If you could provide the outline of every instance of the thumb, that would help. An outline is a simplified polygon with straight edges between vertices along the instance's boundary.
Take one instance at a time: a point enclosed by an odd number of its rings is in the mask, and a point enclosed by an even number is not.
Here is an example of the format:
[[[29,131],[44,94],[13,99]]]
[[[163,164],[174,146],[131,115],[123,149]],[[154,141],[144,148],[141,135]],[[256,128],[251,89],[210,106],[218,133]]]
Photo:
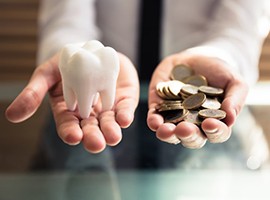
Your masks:
[[[33,115],[36,111],[40,105],[50,87],[54,85],[59,79],[59,73],[57,65],[57,57],[53,57],[52,59],[36,68],[28,84],[16,98],[9,106],[6,110],[5,115],[8,120],[14,123],[18,123],[23,121],[27,119]]]

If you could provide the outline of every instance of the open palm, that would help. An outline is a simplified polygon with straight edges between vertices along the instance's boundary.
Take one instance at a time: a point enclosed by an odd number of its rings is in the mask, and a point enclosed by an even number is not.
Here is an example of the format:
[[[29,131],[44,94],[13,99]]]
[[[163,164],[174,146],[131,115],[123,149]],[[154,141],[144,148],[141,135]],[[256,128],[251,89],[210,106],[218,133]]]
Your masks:
[[[58,134],[64,142],[71,145],[75,145],[82,142],[87,150],[94,153],[100,152],[108,145],[115,145],[119,143],[122,137],[121,128],[126,128],[132,123],[135,110],[138,104],[139,94],[139,86],[137,73],[133,65],[128,58],[121,54],[119,54],[120,62],[120,70],[117,82],[115,105],[112,110],[101,112],[101,107],[100,102],[95,106],[89,118],[81,120],[77,111],[72,112],[67,109],[63,96],[61,78],[58,66],[58,55],[56,55],[43,64],[37,67],[32,76],[28,84],[18,96],[6,110],[6,117],[12,122],[17,123],[25,120],[32,116],[40,105],[47,92],[49,92],[50,102],[56,125]]]
[[[207,140],[213,143],[220,143],[225,141],[230,137],[232,125],[234,124],[238,115],[244,104],[248,89],[247,84],[242,80],[240,76],[231,72],[228,65],[220,59],[185,53],[178,54],[175,54],[164,59],[157,67],[152,77],[149,89],[149,108],[147,122],[150,129],[156,132],[156,136],[163,141],[176,144],[180,142],[185,146],[189,148],[201,148]],[[225,95],[221,107],[227,114],[223,122],[212,118],[205,119],[201,125],[201,129],[189,122],[181,122],[177,125],[170,123],[164,123],[163,117],[155,111],[155,107],[161,100],[156,93],[156,83],[169,80],[171,69],[178,64],[186,64],[192,68],[196,74],[201,74],[207,78],[209,85],[216,87],[223,88],[225,92]]]

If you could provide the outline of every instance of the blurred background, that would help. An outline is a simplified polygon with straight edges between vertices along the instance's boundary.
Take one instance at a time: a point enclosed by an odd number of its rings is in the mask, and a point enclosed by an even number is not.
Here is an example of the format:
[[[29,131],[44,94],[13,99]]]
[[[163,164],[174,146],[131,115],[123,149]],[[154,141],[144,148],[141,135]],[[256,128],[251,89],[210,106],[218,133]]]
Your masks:
[[[28,170],[29,164],[36,151],[41,130],[45,121],[46,115],[48,111],[48,101],[45,100],[35,115],[25,122],[18,124],[12,124],[5,119],[4,113],[6,108],[10,103],[18,94],[28,81],[35,67],[37,46],[37,17],[39,2],[38,0],[0,0],[0,172],[23,172]],[[260,69],[260,78],[258,84],[252,89],[247,101],[247,103],[254,117],[256,126],[260,128],[268,142],[270,142],[270,55],[270,39],[269,35],[263,46],[259,67]]]
[[[4,113],[6,108],[27,82],[31,75],[35,67],[35,63],[37,46],[37,17],[39,2],[38,0],[0,0],[0,92],[0,171],[4,172],[23,171],[27,170],[30,160],[35,152],[36,147],[42,125],[46,114],[47,106],[47,102],[43,103],[37,114],[27,121],[20,124],[10,124],[5,118]]]

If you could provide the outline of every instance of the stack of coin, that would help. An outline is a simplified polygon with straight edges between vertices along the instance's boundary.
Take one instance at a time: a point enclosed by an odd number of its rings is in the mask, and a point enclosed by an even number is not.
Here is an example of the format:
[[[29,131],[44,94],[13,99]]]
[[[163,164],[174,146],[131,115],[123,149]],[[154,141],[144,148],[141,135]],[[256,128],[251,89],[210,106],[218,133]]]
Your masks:
[[[194,73],[194,72],[190,67],[186,65],[181,64],[175,66],[171,72],[170,77],[171,80],[165,82],[161,82],[156,85],[156,89],[157,95],[163,99],[156,107],[156,110],[164,117],[164,121],[177,124],[182,121],[190,122],[199,126],[203,119],[210,118],[214,118],[220,120],[224,119],[227,113],[220,109],[222,100],[223,93],[223,89],[209,86],[206,77]]]

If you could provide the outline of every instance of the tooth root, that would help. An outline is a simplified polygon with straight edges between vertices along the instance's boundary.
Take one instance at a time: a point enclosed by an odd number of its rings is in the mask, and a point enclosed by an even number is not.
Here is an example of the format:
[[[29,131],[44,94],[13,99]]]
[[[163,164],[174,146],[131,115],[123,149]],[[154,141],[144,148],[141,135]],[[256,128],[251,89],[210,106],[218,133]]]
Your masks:
[[[80,116],[84,119],[88,118],[90,115],[92,108],[93,101],[95,94],[91,93],[81,92],[76,95],[77,96],[78,108]]]
[[[102,109],[103,111],[112,109],[112,108],[114,104],[116,88],[116,84],[118,76],[119,70],[119,61],[117,53],[113,48],[109,47],[105,47],[101,49],[96,51],[96,55],[101,59],[102,65],[105,68],[113,68],[113,70],[110,70],[110,73],[108,79],[110,83],[109,84],[107,83],[105,84],[107,87],[101,91],[100,92],[99,90],[102,104]]]
[[[66,102],[67,108],[72,111],[74,111],[76,107],[76,97],[72,89],[67,86],[63,84],[63,95]]]

